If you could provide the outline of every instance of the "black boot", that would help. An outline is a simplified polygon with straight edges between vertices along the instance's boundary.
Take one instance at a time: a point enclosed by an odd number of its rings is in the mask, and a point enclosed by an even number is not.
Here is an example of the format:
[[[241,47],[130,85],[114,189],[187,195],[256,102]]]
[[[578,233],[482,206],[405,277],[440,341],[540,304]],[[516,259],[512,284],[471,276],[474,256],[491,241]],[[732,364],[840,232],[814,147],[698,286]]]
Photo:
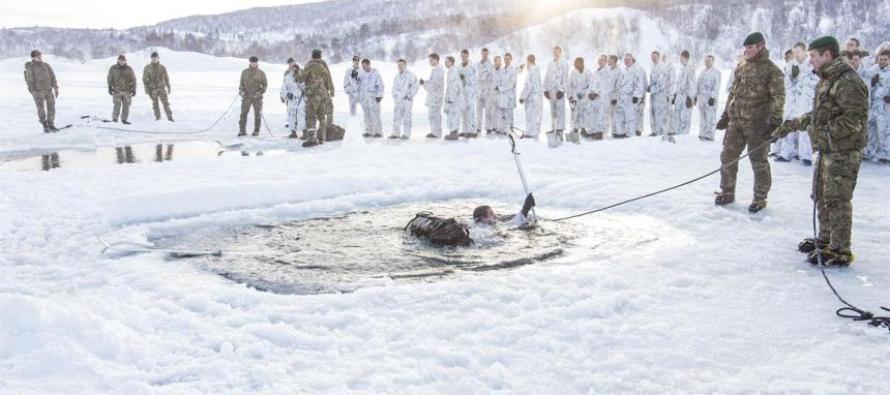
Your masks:
[[[131,123],[127,120],[122,120],[121,123],[125,125],[130,125]]]
[[[293,130],[288,137],[289,138],[294,139],[298,139],[300,137],[297,133],[296,130]]]
[[[253,137],[255,137],[259,136],[260,132],[259,130],[255,130],[252,134]]]
[[[453,141],[457,140],[460,136],[456,129],[454,130],[444,137],[444,140]]]
[[[812,238],[806,238],[798,244],[798,251],[808,254],[818,248],[823,249],[828,247],[828,243],[823,241]]]
[[[46,133],[51,133],[51,131],[47,122],[41,122],[41,123],[43,127],[43,132]]]
[[[754,200],[749,206],[748,211],[752,214],[757,213],[761,211],[767,207],[767,203],[766,199],[757,199],[759,200]]]
[[[730,193],[722,192],[723,193],[719,193],[715,194],[717,195],[715,199],[715,205],[720,206],[724,206],[730,204],[734,202],[734,194]]]

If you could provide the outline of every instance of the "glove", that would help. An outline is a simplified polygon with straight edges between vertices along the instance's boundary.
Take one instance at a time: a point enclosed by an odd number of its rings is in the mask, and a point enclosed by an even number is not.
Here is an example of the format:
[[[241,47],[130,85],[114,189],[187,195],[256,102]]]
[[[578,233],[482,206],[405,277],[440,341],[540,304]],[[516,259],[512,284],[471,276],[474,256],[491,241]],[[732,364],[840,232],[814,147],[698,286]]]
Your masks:
[[[560,100],[564,98],[564,92],[560,91],[559,90],[556,94],[557,100]]]
[[[523,205],[522,210],[522,212],[523,216],[527,217],[529,212],[536,204],[535,200],[532,194],[533,193],[529,193],[526,198]]]
[[[453,101],[451,100],[446,100],[445,102],[448,104],[453,104]],[[522,100],[520,100],[520,103],[522,103]]]
[[[382,101],[382,97],[376,97],[375,99],[377,103],[380,103]]]
[[[693,101],[694,100],[690,97],[687,97],[686,100],[686,107],[688,108],[692,108],[694,104]]]
[[[647,86],[646,88],[646,92],[649,93],[651,93],[651,86]]]
[[[883,99],[884,102],[890,104],[890,96],[885,96]]]
[[[524,104],[525,100],[523,99],[519,99],[519,104]]]
[[[549,100],[550,99],[550,95],[549,91],[545,91],[544,94],[545,98]]]
[[[294,99],[294,95],[291,93],[287,93],[286,97],[287,97],[288,100],[292,100]]]
[[[114,88],[109,87],[108,90],[108,94],[113,96],[115,93],[113,89]]]
[[[875,87],[879,84],[880,80],[880,76],[877,74],[876,74],[872,77],[871,82],[871,87]]]
[[[146,95],[151,95],[150,90],[147,88],[146,89],[145,87],[144,92]]]
[[[632,99],[632,103],[634,104],[638,104],[640,100],[638,97],[633,97]]]
[[[671,105],[675,105],[676,95],[677,94],[674,94],[671,99],[670,103]]]
[[[130,92],[130,95],[131,97],[135,97],[136,93],[136,91],[134,90]]]
[[[610,104],[614,106],[615,105],[617,105],[617,101],[616,99],[612,99],[610,103]]]
[[[577,100],[581,100],[583,97],[584,96],[583,93],[578,93],[576,96]]]
[[[696,96],[693,100],[693,105],[697,105],[697,98]]]
[[[465,75],[461,73],[459,76],[460,76],[461,81],[464,81],[465,79]]]
[[[53,88],[54,97],[57,98],[59,97],[59,88],[55,87],[57,88]]]
[[[784,137],[788,134],[793,131],[791,126],[793,121],[788,120],[774,130],[771,134],[771,142],[775,143],[775,142]]]
[[[354,69],[353,69],[351,73],[351,78],[356,79],[357,79],[358,75],[358,71]]]
[[[707,102],[709,106],[713,106],[717,103],[716,102],[715,98],[709,98],[708,102]]]
[[[420,79],[419,82],[420,85],[423,85],[424,84],[424,80],[422,79]]]
[[[797,79],[800,73],[800,69],[798,65],[794,65],[792,66],[791,75],[792,79]]]
[[[596,93],[592,92],[588,94],[588,98],[591,100],[595,100],[600,96]]]
[[[722,113],[720,120],[717,122],[716,127],[717,130],[725,130],[728,128],[729,124],[729,119],[726,113]]]

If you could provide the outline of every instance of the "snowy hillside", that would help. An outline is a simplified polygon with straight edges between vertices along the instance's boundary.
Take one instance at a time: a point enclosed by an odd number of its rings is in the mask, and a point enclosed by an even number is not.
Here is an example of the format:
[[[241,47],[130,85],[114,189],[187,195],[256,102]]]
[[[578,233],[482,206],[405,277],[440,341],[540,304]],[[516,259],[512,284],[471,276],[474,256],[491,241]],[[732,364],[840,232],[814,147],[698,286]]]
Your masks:
[[[356,54],[375,59],[422,59],[431,51],[442,53],[458,51],[462,48],[478,48],[492,41],[509,43],[514,54],[523,54],[527,41],[545,41],[547,47],[576,40],[580,46],[610,50],[647,51],[656,45],[675,54],[686,48],[696,56],[710,51],[726,61],[733,59],[743,37],[752,30],[765,31],[776,51],[825,34],[859,37],[867,49],[874,49],[885,41],[890,30],[890,3],[879,0],[800,1],[650,0],[592,0],[543,2],[527,0],[458,1],[428,0],[368,1],[337,0],[325,2],[281,7],[257,8],[218,15],[192,16],[146,26],[122,30],[57,29],[46,27],[0,29],[0,58],[19,57],[38,46],[46,52],[81,60],[110,57],[119,53],[159,47],[223,56],[246,57],[253,55],[280,61],[290,56],[306,56],[312,48],[324,48],[334,64]],[[542,36],[525,34],[548,25]],[[619,9],[603,10],[618,7],[639,10],[634,12]],[[654,43],[647,40],[654,37],[660,38]]]
[[[516,209],[524,195],[506,139],[488,138],[451,143],[423,139],[428,128],[422,93],[414,105],[414,135],[411,141],[366,141],[359,136],[361,119],[348,116],[345,94],[337,94],[335,119],[348,129],[345,141],[309,150],[284,137],[284,106],[277,100],[282,64],[262,63],[272,85],[264,100],[269,127],[260,138],[235,139],[238,109],[229,109],[244,60],[161,50],[174,86],[170,98],[177,123],[155,122],[141,88],[134,100],[130,127],[175,133],[203,128],[224,112],[218,127],[195,134],[147,134],[96,128],[107,124],[79,120],[80,115],[108,117],[112,103],[103,86],[111,57],[82,62],[49,57],[61,84],[57,125],[73,121],[76,126],[54,135],[40,134],[31,99],[22,83],[22,58],[0,60],[0,137],[0,364],[0,394],[168,394],[172,393],[355,394],[886,394],[888,331],[834,317],[838,304],[816,271],[794,248],[810,231],[810,169],[796,164],[773,164],[774,185],[768,210],[752,218],[745,209],[752,183],[749,163],[739,165],[739,203],[722,209],[713,206],[714,177],[676,191],[562,225],[543,220],[541,227],[565,240],[564,253],[552,259],[511,269],[469,272],[417,281],[381,276],[365,278],[351,292],[304,295],[263,292],[230,278],[210,258],[174,259],[162,254],[104,254],[101,240],[143,243],[215,230],[266,229],[311,218],[412,207],[463,207],[440,214],[467,217],[464,207],[489,203],[506,213]],[[597,207],[695,177],[719,166],[720,143],[701,143],[692,134],[671,145],[649,137],[589,142],[550,149],[544,141],[522,140],[518,149],[541,215],[551,218]],[[870,309],[888,304],[890,215],[886,207],[888,167],[864,163],[856,192],[853,245],[858,259],[849,269],[832,270],[829,275],[847,299]],[[400,226],[370,227],[363,229],[371,242],[387,236],[404,249]],[[650,40],[657,20],[641,16],[641,40]],[[393,62],[375,62],[389,85],[395,72]],[[146,63],[148,51],[127,53],[137,71]],[[292,236],[288,241],[303,249],[334,252]],[[383,99],[384,131],[391,125],[392,99]],[[600,14],[581,10],[569,15],[580,21]],[[630,17],[639,11],[620,10],[605,18]],[[331,65],[338,83],[347,64]],[[572,54],[592,44],[573,40]],[[428,72],[420,62],[411,68],[422,77]],[[516,124],[525,124],[518,108]],[[411,218],[391,218],[398,225]]]

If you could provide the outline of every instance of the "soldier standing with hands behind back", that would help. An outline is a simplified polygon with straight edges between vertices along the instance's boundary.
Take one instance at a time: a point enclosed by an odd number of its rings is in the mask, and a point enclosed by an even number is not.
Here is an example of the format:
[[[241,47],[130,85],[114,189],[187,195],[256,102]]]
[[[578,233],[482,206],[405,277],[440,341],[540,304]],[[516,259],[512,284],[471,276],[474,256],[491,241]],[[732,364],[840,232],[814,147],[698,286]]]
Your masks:
[[[794,119],[787,121],[772,134],[772,139],[778,139],[796,130],[806,130],[817,153],[812,196],[818,207],[819,232],[816,239],[806,238],[797,247],[801,252],[808,253],[808,262],[815,264],[822,263],[829,266],[848,266],[854,258],[851,248],[852,218],[852,199],[862,159],[862,150],[868,142],[866,127],[868,120],[868,89],[857,73],[840,58],[838,41],[834,37],[826,36],[813,40],[808,49],[813,69],[817,71],[820,77],[812,110]]]
[[[239,93],[242,98],[241,112],[239,122],[239,137],[246,135],[246,130],[247,116],[252,106],[254,110],[254,130],[252,136],[258,136],[260,131],[262,116],[263,96],[268,86],[267,78],[264,72],[259,69],[258,58],[253,55],[249,60],[249,67],[242,71],[240,79]]]
[[[43,127],[44,133],[56,132],[59,130],[54,126],[55,110],[55,99],[58,97],[59,89],[53,69],[46,63],[42,61],[42,53],[36,49],[31,52],[31,61],[26,63],[24,74],[27,87],[33,98],[37,107],[39,120]]]
[[[771,133],[782,124],[785,99],[784,75],[779,67],[769,59],[769,51],[766,47],[765,37],[762,33],[756,32],[749,35],[744,42],[746,59],[734,71],[733,81],[726,107],[717,126],[717,130],[726,130],[721,155],[721,190],[714,201],[717,206],[727,205],[735,201],[735,191],[738,168],[738,158],[746,147],[750,153],[749,157],[754,173],[754,197],[749,209],[749,213],[756,213],[766,208],[768,195],[772,183],[768,153],[768,148]]]
[[[154,113],[156,120],[160,120],[160,115],[159,100],[163,107],[168,121],[173,122],[172,113],[168,100],[168,96],[171,92],[171,88],[167,71],[165,66],[161,65],[159,56],[157,52],[151,53],[151,63],[145,66],[143,76],[143,81],[146,94],[151,98]]]
[[[128,119],[130,106],[135,95],[137,86],[135,74],[133,70],[127,63],[126,57],[122,54],[118,56],[117,63],[110,68],[107,76],[108,92],[113,98],[113,108],[112,121],[117,122],[119,118],[123,124],[130,125]]]

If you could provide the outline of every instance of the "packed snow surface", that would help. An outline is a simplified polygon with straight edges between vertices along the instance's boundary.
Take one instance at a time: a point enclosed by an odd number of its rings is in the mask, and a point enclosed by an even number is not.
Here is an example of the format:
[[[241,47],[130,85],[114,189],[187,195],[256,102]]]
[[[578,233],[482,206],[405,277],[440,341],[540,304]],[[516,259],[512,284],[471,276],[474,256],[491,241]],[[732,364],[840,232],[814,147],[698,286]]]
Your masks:
[[[414,103],[414,136],[408,142],[364,141],[359,118],[350,118],[343,93],[336,95],[336,120],[348,129],[345,141],[306,151],[286,138],[284,110],[277,93],[284,66],[263,64],[272,85],[264,101],[271,132],[238,143],[236,107],[211,131],[195,134],[147,134],[95,129],[79,116],[109,117],[111,102],[103,83],[112,58],[80,64],[48,56],[61,84],[57,125],[77,124],[59,134],[43,135],[21,76],[23,59],[0,61],[0,158],[0,349],[0,393],[112,393],[116,394],[247,393],[361,394],[366,393],[594,394],[749,393],[885,394],[890,333],[833,316],[839,305],[816,270],[795,250],[798,240],[811,234],[810,168],[795,164],[773,164],[774,184],[767,211],[752,217],[746,210],[752,183],[749,163],[740,165],[738,203],[722,209],[712,205],[716,178],[584,219],[611,223],[597,235],[602,244],[531,265],[428,282],[385,281],[347,293],[304,295],[265,293],[218,275],[203,265],[158,254],[102,254],[99,240],[145,242],[154,234],[227,225],[272,224],[357,211],[459,199],[480,204],[520,205],[524,195],[506,140],[483,138],[455,143],[424,140],[427,129],[422,93]],[[684,181],[719,167],[720,143],[702,143],[692,134],[671,145],[652,138],[587,142],[550,149],[544,140],[520,142],[521,159],[542,216],[551,218],[597,207]],[[853,246],[858,260],[848,269],[831,269],[829,276],[847,299],[871,310],[890,303],[889,212],[885,206],[890,167],[864,163],[856,193]],[[243,60],[161,51],[174,85],[171,100],[177,123],[155,122],[141,87],[132,107],[133,128],[173,132],[203,129],[233,101]],[[152,145],[217,146],[235,155],[188,155],[174,148],[172,160],[155,161]],[[59,152],[57,169],[40,172],[41,155]],[[117,164],[114,153],[128,146],[149,148],[131,149],[134,163]],[[391,124],[391,97],[384,99],[384,130]],[[139,74],[148,53],[128,55]],[[390,85],[396,66],[381,64],[385,82]],[[73,150],[92,156],[85,165],[67,154]],[[338,87],[347,64],[332,65]],[[429,67],[418,63],[411,68],[424,78]],[[523,126],[522,111],[516,111],[517,125]]]

